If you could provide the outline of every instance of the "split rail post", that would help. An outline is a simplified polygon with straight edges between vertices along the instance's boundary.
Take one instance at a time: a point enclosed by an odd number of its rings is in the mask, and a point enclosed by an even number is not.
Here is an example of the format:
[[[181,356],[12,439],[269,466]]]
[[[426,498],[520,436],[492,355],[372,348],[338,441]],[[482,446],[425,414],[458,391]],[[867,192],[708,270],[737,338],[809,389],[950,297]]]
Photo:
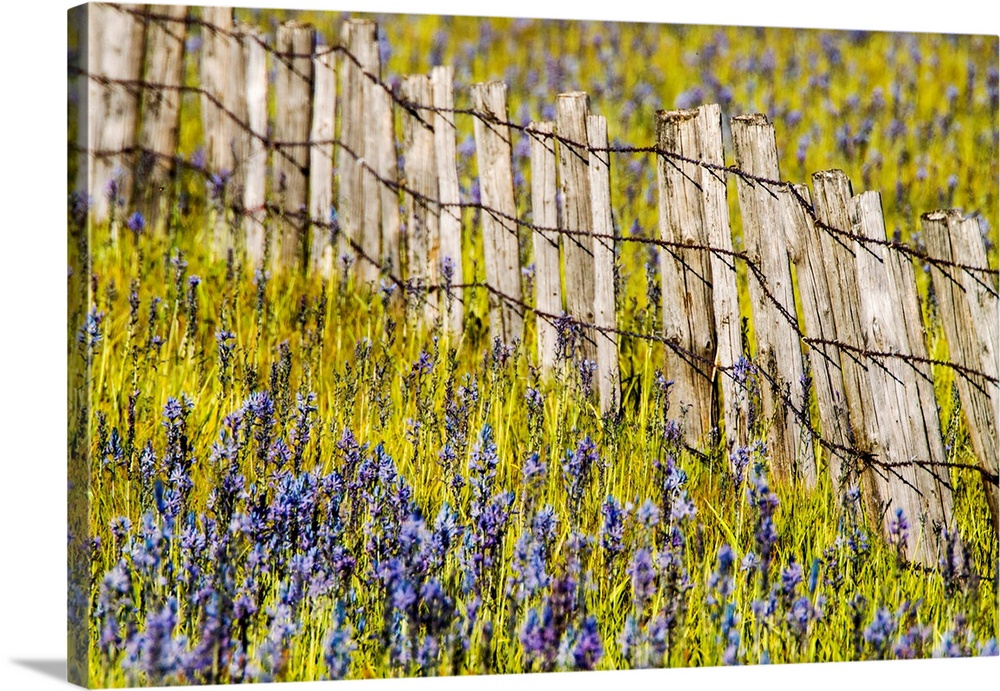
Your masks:
[[[461,335],[464,317],[462,289],[451,286],[464,284],[463,258],[461,241],[462,227],[457,161],[456,128],[454,118],[454,69],[450,66],[435,66],[431,73],[432,99],[435,110],[433,119],[435,156],[437,166],[438,196],[441,205],[439,216],[440,260],[438,270],[448,292],[444,298],[446,313],[445,323],[452,334]]]
[[[93,184],[95,160],[97,105],[102,87],[95,78],[99,62],[98,52],[100,45],[96,35],[99,31],[97,3],[74,7],[69,10],[68,39],[76,41],[77,48],[75,57],[71,54],[68,94],[76,109],[76,147],[76,177],[74,183],[74,193],[91,208],[94,200],[87,201],[88,197],[92,197],[95,188]],[[80,71],[74,74],[73,67]]]
[[[951,361],[973,372],[982,372],[986,377],[960,372],[954,374],[963,413],[973,447],[982,469],[996,479],[999,473],[998,425],[1000,421],[1000,390],[998,384],[998,299],[996,277],[983,272],[975,272],[958,267],[989,267],[986,250],[976,219],[964,219],[958,210],[941,210],[921,216],[924,237],[930,254],[943,260],[951,265],[930,264],[931,274]],[[984,474],[983,483],[996,532],[998,526],[998,486]]]
[[[88,144],[91,148],[92,172],[90,176],[93,215],[96,222],[106,221],[114,212],[114,207],[129,200],[134,181],[127,171],[133,166],[139,101],[137,90],[122,84],[141,80],[144,33],[144,7],[133,4],[116,5],[95,3],[88,14],[89,28],[88,68],[92,87],[89,93],[90,116]],[[111,230],[112,241],[117,241],[118,224],[113,222]]]
[[[821,434],[832,446],[827,451],[829,471],[834,488],[840,493],[846,480],[844,450],[850,447],[846,416],[843,404],[843,389],[840,352],[834,344],[837,340],[837,333],[833,299],[826,269],[822,237],[806,207],[812,205],[808,188],[803,185],[794,185],[794,191],[783,189],[780,193],[786,212],[791,257],[796,269],[796,276],[803,313],[803,331],[810,344],[807,354],[812,385],[816,397]],[[851,460],[848,456],[848,468]]]
[[[555,140],[552,136],[555,124],[549,121],[531,123],[527,131],[530,138],[531,191],[532,219],[536,227],[550,229],[532,232],[535,273],[536,309],[548,317],[539,315],[536,323],[538,360],[544,370],[550,372],[555,368],[558,337],[558,332],[552,320],[562,313],[561,275],[559,249]]]
[[[351,19],[344,22],[341,29],[340,96],[340,143],[337,168],[339,178],[338,187],[338,213],[341,238],[337,250],[338,264],[342,258],[358,262],[352,243],[359,244],[364,213],[362,179],[362,173],[365,156],[365,136],[366,128],[363,67],[360,60],[368,51],[368,46],[375,42],[376,27],[374,21],[366,19]]]
[[[309,224],[308,202],[309,140],[312,109],[311,102],[313,86],[313,55],[316,43],[316,29],[308,24],[291,21],[278,26],[275,57],[277,70],[275,97],[279,105],[274,128],[276,144],[272,160],[273,174],[272,190],[277,195],[281,215],[280,232],[275,238],[274,258],[277,263],[287,268],[303,268]]]
[[[225,205],[236,207],[237,211],[242,211],[242,202],[246,179],[246,162],[249,154],[250,134],[248,127],[247,82],[246,63],[243,59],[244,33],[254,30],[249,24],[235,22],[232,35],[228,37],[228,58],[227,85],[223,95],[223,101],[226,112],[223,117],[229,132],[229,145],[233,159],[233,167],[226,189]],[[227,226],[227,236],[232,232]],[[231,244],[232,237],[227,245]]]
[[[741,320],[726,183],[722,169],[725,164],[721,108],[717,103],[699,106],[696,122],[700,158],[706,165],[714,167],[699,170],[703,202],[703,223],[710,250],[712,309],[715,325],[716,351],[714,361],[722,395],[723,418],[725,425],[727,450],[732,452],[734,446],[742,447],[748,443],[748,400],[734,376],[735,365],[743,356]]]
[[[237,164],[232,140],[235,132],[231,108],[233,100],[231,74],[238,57],[233,55],[235,26],[232,7],[202,7],[201,11],[202,29],[201,57],[199,65],[202,91],[201,113],[204,138],[205,164],[208,177],[208,194],[215,208],[210,221],[210,246],[215,257],[224,256],[230,240],[225,214],[230,180]]]
[[[911,459],[915,453],[918,459],[928,461],[927,465],[920,465],[917,470],[918,488],[923,499],[927,502],[931,525],[949,529],[954,527],[953,492],[949,473],[934,385],[933,372],[929,362],[929,353],[913,263],[909,255],[890,248],[888,265],[893,274],[900,300],[898,304],[905,329],[903,333],[905,354],[912,357],[907,363],[907,386],[910,392],[906,399],[909,408],[906,418],[910,424],[914,442],[911,446]],[[939,535],[934,535],[928,550],[928,564],[935,564]],[[880,196],[868,193],[879,205],[873,205],[873,213],[878,213],[879,225],[884,229]]]
[[[241,55],[246,77],[245,94],[247,106],[248,148],[244,174],[243,200],[245,246],[248,260],[255,269],[265,270],[265,256],[269,251],[266,224],[267,213],[265,204],[268,152],[267,144],[268,128],[267,85],[267,53],[263,35],[256,29],[247,27],[241,34]]]
[[[662,328],[665,341],[665,370],[667,378],[674,382],[671,392],[671,406],[682,423],[683,440],[691,447],[700,447],[715,426],[713,418],[714,383],[713,374],[716,346],[710,256],[704,249],[709,243],[703,217],[702,167],[692,161],[700,160],[696,109],[657,112],[657,149],[658,211],[660,240],[670,245],[660,247],[660,265],[662,281]],[[669,154],[678,155],[688,160],[681,160]]]
[[[439,222],[438,173],[435,157],[435,134],[430,125],[430,112],[422,107],[432,104],[431,79],[425,75],[412,75],[404,78],[401,87],[401,97],[418,107],[403,116],[404,171],[407,187],[404,197],[406,212],[407,282],[417,293],[418,302],[422,303],[424,318],[431,323],[437,318],[439,311],[439,294],[430,289],[438,284]]]
[[[804,371],[793,292],[783,207],[775,189],[749,177],[739,176],[737,185],[750,278],[749,285],[757,344],[757,365],[763,376],[761,383],[763,414],[769,426],[767,442],[775,477],[783,481],[802,479],[809,487],[816,483],[816,466],[811,437],[799,417],[808,412],[805,393],[802,386]],[[734,117],[731,122],[737,167],[754,177],[777,181],[779,176],[774,128],[761,113]]]
[[[866,454],[879,457],[881,453],[877,431],[878,414],[868,380],[868,368],[872,365],[860,354],[865,347],[860,310],[860,295],[851,216],[852,185],[846,174],[840,170],[814,172],[812,200],[818,224],[820,250],[830,292],[830,301],[837,342],[843,345],[833,356],[841,369],[840,387],[833,380],[835,400],[848,446],[858,451],[857,455],[844,459],[836,485],[861,488],[865,511],[872,520],[880,520],[881,508],[886,500],[884,482],[865,459]]]
[[[233,8],[202,7],[203,54],[200,67],[203,81],[202,114],[205,142],[207,172],[210,176],[208,190],[213,209],[211,225],[211,249],[215,257],[224,256],[235,240],[229,214],[230,206],[241,210],[246,182],[246,162],[249,155],[250,135],[248,128],[247,81],[246,64],[243,58],[243,34],[250,30],[250,26],[234,23]]]
[[[594,261],[592,243],[588,237],[593,221],[590,187],[586,119],[589,114],[589,95],[584,92],[566,92],[558,95],[556,129],[559,141],[558,153],[560,186],[563,200],[562,228],[565,232],[562,237],[565,268],[565,290],[568,314],[571,319],[587,325],[594,323]],[[580,330],[582,340],[579,355],[584,360],[596,364],[597,352],[595,335],[590,328]]]
[[[363,261],[359,268],[359,274],[366,283],[378,280],[382,266],[386,265],[389,273],[397,277],[401,275],[401,231],[400,196],[397,188],[398,168],[392,94],[381,81],[381,59],[376,28],[361,55],[364,68],[363,87],[365,122],[365,140],[364,153],[366,164],[361,172],[364,210],[364,223],[360,239],[360,245],[364,254],[376,261]]]
[[[331,232],[333,201],[333,164],[335,125],[336,85],[335,53],[329,48],[313,57],[314,82],[313,87],[312,118],[310,134],[309,197],[311,224],[309,246],[309,260],[311,268],[325,278],[331,278],[335,262],[335,248],[331,243]]]
[[[481,214],[490,319],[490,341],[499,340],[510,347],[521,339],[523,330],[522,298],[516,203],[514,197],[511,138],[508,125],[507,88],[506,83],[494,81],[472,85],[472,102],[476,114],[474,118],[474,133],[483,210]]]
[[[886,509],[882,513],[883,533],[892,540],[897,511],[901,509],[909,527],[904,549],[906,557],[927,565],[936,564],[937,549],[930,527],[936,525],[951,526],[951,497],[935,473],[943,470],[932,465],[942,453],[928,447],[930,441],[921,412],[922,402],[917,383],[918,369],[900,357],[880,357],[874,354],[868,368],[868,380],[877,411],[877,431],[881,453],[876,470],[885,484]],[[866,192],[854,197],[851,206],[852,223],[856,237],[854,251],[856,261],[863,333],[869,349],[876,352],[911,356],[911,333],[906,321],[913,318],[908,309],[916,304],[915,283],[911,300],[902,284],[906,279],[892,250],[883,244],[886,240],[880,195],[876,192]],[[918,466],[921,461],[930,463],[927,468]],[[939,430],[936,445],[941,444]],[[936,415],[936,405],[930,412]]]
[[[606,117],[598,115],[589,115],[586,122],[589,157],[591,204],[593,215],[592,231],[594,235],[592,245],[594,265],[594,337],[596,341],[599,405],[602,414],[617,414],[620,406],[621,390],[619,363],[619,342],[616,319],[616,290],[615,233],[611,205],[610,170],[610,153]]]
[[[173,197],[174,163],[178,143],[185,46],[187,5],[152,5],[150,11],[146,34],[145,81],[159,88],[145,88],[142,93],[142,119],[139,132],[139,147],[144,152],[138,168],[142,171],[141,189],[136,191],[141,197],[140,205],[150,230],[160,228],[169,216],[168,208]]]

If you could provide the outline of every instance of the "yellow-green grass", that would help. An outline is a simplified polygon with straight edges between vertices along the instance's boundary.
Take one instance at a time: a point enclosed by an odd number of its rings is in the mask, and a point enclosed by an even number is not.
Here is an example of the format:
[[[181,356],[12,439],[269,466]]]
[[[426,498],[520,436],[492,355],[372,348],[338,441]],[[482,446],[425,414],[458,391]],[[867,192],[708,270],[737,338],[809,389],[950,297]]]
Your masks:
[[[482,622],[473,630],[469,656],[456,670],[444,654],[437,672],[522,671],[524,654],[517,639],[525,608],[515,614],[500,595],[509,575],[515,542],[532,519],[531,506],[552,505],[560,518],[553,569],[570,559],[566,545],[574,528],[596,537],[606,495],[637,505],[656,494],[654,466],[673,450],[664,440],[666,421],[654,379],[663,361],[663,346],[639,339],[622,339],[623,413],[620,421],[601,419],[570,368],[544,379],[533,368],[534,320],[529,317],[523,347],[502,368],[490,365],[485,292],[472,291],[464,334],[459,337],[423,326],[396,294],[386,302],[366,287],[278,271],[266,281],[265,310],[258,313],[254,270],[241,267],[228,279],[226,262],[208,257],[209,222],[201,179],[185,174],[177,184],[191,197],[191,213],[174,215],[168,234],[145,233],[136,240],[125,229],[114,247],[105,226],[93,228],[91,246],[93,281],[71,276],[74,289],[96,286],[90,306],[104,314],[91,379],[91,529],[101,545],[94,553],[94,591],[117,557],[109,523],[122,515],[138,526],[147,510],[134,473],[101,467],[97,413],[105,417],[104,431],[128,429],[129,395],[136,391],[135,449],[151,441],[159,456],[165,447],[160,415],[168,398],[189,395],[195,404],[187,424],[194,456],[192,506],[202,513],[218,472],[209,459],[225,418],[256,390],[266,389],[284,341],[291,356],[290,395],[315,392],[318,419],[307,451],[308,468],[324,474],[344,465],[336,444],[344,427],[372,446],[382,441],[428,520],[446,500],[467,517],[469,488],[454,496],[439,462],[451,367],[456,388],[474,374],[481,394],[468,419],[470,449],[485,422],[493,428],[498,449],[498,487],[518,491],[515,512],[483,600],[495,627],[490,655],[484,655]],[[818,31],[620,25],[618,47],[602,62],[594,38],[610,41],[610,27],[594,23],[379,17],[391,48],[386,77],[429,70],[434,35],[441,36],[440,60],[458,67],[457,107],[466,106],[468,83],[493,78],[508,79],[511,118],[539,119],[558,91],[588,89],[594,111],[608,116],[611,140],[645,146],[654,140],[655,107],[673,108],[682,93],[701,83],[706,45],[720,50],[703,68],[733,93],[726,115],[762,110],[775,122],[782,177],[808,182],[809,171],[841,167],[854,179],[856,192],[868,187],[883,191],[887,228],[909,243],[919,242],[918,214],[946,204],[986,218],[993,247],[997,239],[997,107],[987,94],[988,69],[996,69],[996,38],[828,34],[842,59],[833,67]],[[978,473],[953,470],[957,524],[982,583],[949,591],[941,574],[904,566],[869,524],[869,553],[851,560],[844,538],[842,502],[824,473],[816,490],[779,484],[778,534],[772,578],[794,559],[808,572],[815,559],[824,560],[814,596],[825,595],[824,615],[799,644],[778,621],[761,627],[749,605],[768,594],[757,579],[737,572],[731,600],[739,617],[744,662],[841,660],[875,655],[871,646],[855,647],[851,600],[864,597],[863,629],[881,606],[895,612],[905,602],[919,602],[919,623],[931,627],[928,655],[963,614],[977,642],[997,637],[997,548]],[[755,511],[746,499],[747,481],[736,490],[721,450],[708,446],[679,456],[698,515],[687,529],[684,562],[693,586],[681,596],[688,610],[667,660],[670,665],[720,664],[726,644],[705,600],[719,547],[727,543],[740,558],[755,547]],[[627,666],[617,643],[633,599],[627,560],[644,535],[633,520],[626,533],[626,553],[610,561],[597,545],[582,566],[592,577],[586,598],[604,641],[603,669]],[[616,221],[624,234],[636,220],[648,236],[657,232],[653,159],[647,156],[635,174],[624,155],[613,158],[612,179]],[[335,604],[327,595],[305,608],[281,678],[292,680],[324,677],[323,647]],[[619,326],[644,333],[657,330],[658,306],[647,304],[646,249],[624,243]],[[577,511],[570,507],[560,463],[586,434],[596,441],[602,464]],[[935,385],[951,461],[976,463],[952,390],[952,370],[937,367]],[[359,636],[351,676],[401,676],[372,637]],[[520,487],[523,462],[531,451],[541,454],[549,469],[540,495],[527,506]],[[464,213],[465,276],[482,281],[481,240],[472,212]],[[949,353],[929,298],[926,273],[917,271],[932,357],[946,359]],[[183,251],[188,276],[197,275],[197,326],[190,330],[186,292],[174,289],[176,249]],[[188,97],[183,110],[181,152],[190,157],[201,140],[197,97]],[[114,687],[138,681],[105,658],[94,644],[90,663],[94,679]],[[870,115],[873,131],[865,151],[839,147],[835,131],[846,124],[854,133]],[[223,328],[236,334],[229,382],[222,386],[215,334]],[[373,621],[381,621],[382,602],[372,583],[356,575],[351,584]],[[165,342],[155,354],[145,347],[151,298],[163,298],[155,331]],[[580,66],[558,82],[547,82],[545,58],[569,57]],[[533,426],[524,398],[528,386],[540,389],[546,399],[541,425]],[[750,76],[746,60],[774,49],[774,77]],[[339,34],[339,15],[305,13],[329,39]],[[422,351],[438,354],[433,370],[416,385],[412,367]],[[138,324],[130,328],[128,297],[134,279],[140,303]],[[625,104],[641,82],[650,85],[652,94],[628,112]],[[250,636],[251,648],[266,634],[267,617],[259,613]],[[475,173],[474,157],[461,163],[461,185],[468,190]],[[239,11],[237,16],[264,24],[283,13]],[[808,89],[810,77],[829,71],[828,90]],[[845,578],[839,590],[824,581],[836,564]],[[263,579],[264,602],[275,601],[278,583]],[[745,273],[739,274],[744,316],[750,317]],[[812,137],[801,163],[796,158],[797,142],[806,133]],[[730,180],[731,211],[739,244],[739,214]],[[908,125],[907,134],[889,137],[894,117]],[[882,88],[886,106],[869,108],[874,88]],[[485,40],[482,25],[516,40]],[[459,140],[472,134],[471,119],[459,119]],[[527,185],[518,190],[519,210],[528,215]],[[370,356],[356,357],[362,338],[371,342]],[[522,234],[523,261],[531,261],[529,236]],[[892,84],[900,84],[900,105],[894,114]],[[531,69],[541,73],[534,91],[526,84]],[[802,67],[792,76],[784,69],[794,56]],[[196,626],[185,624],[175,633],[196,637]],[[159,599],[169,595],[161,586],[147,584]],[[944,94],[950,83],[958,89],[951,104]],[[422,422],[419,433],[410,436],[411,420]],[[451,560],[444,571],[456,575],[460,566]],[[359,575],[369,564],[357,553]],[[467,455],[456,464],[466,475]],[[978,75],[967,85],[970,64]],[[316,329],[320,304],[324,327]]]

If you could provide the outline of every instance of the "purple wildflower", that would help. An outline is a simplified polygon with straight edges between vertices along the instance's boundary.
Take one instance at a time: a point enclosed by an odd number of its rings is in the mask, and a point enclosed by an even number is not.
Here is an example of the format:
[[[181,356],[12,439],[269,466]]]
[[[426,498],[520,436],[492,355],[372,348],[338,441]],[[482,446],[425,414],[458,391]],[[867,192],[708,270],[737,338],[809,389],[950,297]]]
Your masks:
[[[583,627],[578,636],[573,651],[573,658],[576,669],[592,671],[603,655],[603,644],[597,628],[597,623],[595,617],[589,615],[584,622]]]
[[[718,551],[717,560],[718,564],[716,569],[709,577],[708,586],[710,593],[707,597],[707,602],[711,606],[725,602],[733,592],[735,586],[732,574],[735,555],[728,544],[723,544]]]
[[[609,495],[602,504],[601,511],[603,518],[600,534],[601,545],[608,554],[609,558],[615,558],[623,549],[624,523],[629,511],[628,507],[623,508],[619,502],[614,497]]]
[[[655,592],[656,584],[656,575],[650,550],[645,548],[640,548],[635,551],[629,567],[629,573],[631,580],[633,592],[633,607],[639,612],[643,611]]]
[[[799,585],[803,580],[803,570],[801,564],[793,562],[781,572],[781,586],[782,592],[785,596],[790,598],[794,596]]]
[[[872,621],[864,631],[864,640],[873,648],[880,659],[884,659],[889,649],[897,630],[897,624],[891,612],[885,608],[880,608],[876,613]]]
[[[132,232],[135,237],[137,237],[144,231],[146,224],[144,217],[140,212],[136,211],[129,216],[126,222],[126,227]]]
[[[585,436],[578,444],[574,451],[567,451],[562,467],[565,478],[567,482],[571,506],[576,510],[580,505],[585,490],[589,482],[591,470],[597,463],[599,458],[596,446],[589,436]]]

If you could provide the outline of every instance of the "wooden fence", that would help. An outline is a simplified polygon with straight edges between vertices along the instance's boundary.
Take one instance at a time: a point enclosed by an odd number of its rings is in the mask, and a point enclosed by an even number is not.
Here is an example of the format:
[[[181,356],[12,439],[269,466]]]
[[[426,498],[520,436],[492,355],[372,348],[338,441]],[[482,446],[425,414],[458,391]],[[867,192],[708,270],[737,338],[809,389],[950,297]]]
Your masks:
[[[781,181],[774,129],[763,114],[738,115],[730,120],[736,166],[725,166],[722,113],[718,105],[657,113],[657,142],[651,147],[610,147],[606,118],[592,112],[586,92],[557,94],[554,122],[510,123],[505,83],[473,84],[466,109],[456,108],[452,67],[403,78],[397,91],[383,82],[375,23],[364,18],[345,21],[338,46],[320,48],[312,26],[284,23],[272,43],[256,29],[235,23],[231,9],[90,4],[77,74],[82,87],[78,191],[89,195],[93,221],[113,218],[119,196],[145,212],[154,228],[167,218],[169,180],[176,172],[180,96],[193,91],[201,97],[206,161],[196,163],[221,201],[212,244],[219,257],[236,246],[251,264],[335,274],[347,258],[358,281],[393,280],[421,303],[423,316],[457,333],[464,325],[463,294],[476,288],[488,292],[491,338],[511,345],[523,338],[526,315],[537,319],[537,343],[527,344],[544,368],[554,369],[568,329],[583,334],[577,357],[594,371],[599,409],[614,415],[620,406],[619,340],[624,336],[648,338],[665,344],[664,370],[674,382],[671,398],[687,445],[698,448],[721,432],[730,452],[748,442],[747,378],[759,380],[768,453],[777,480],[815,485],[824,458],[836,487],[863,484],[869,510],[888,532],[896,509],[902,509],[912,526],[905,550],[917,562],[936,562],[936,530],[953,524],[951,479],[934,394],[932,368],[952,368],[995,525],[997,520],[998,318],[997,271],[990,268],[977,224],[955,211],[936,211],[922,217],[927,252],[888,239],[878,192],[856,194],[843,171],[816,172],[810,188]],[[623,242],[651,243],[660,253],[662,329],[653,335],[620,330],[616,310],[616,249]],[[657,163],[659,238],[621,237],[613,220],[610,158],[615,154],[653,154]],[[913,261],[930,265],[951,360],[930,358]],[[460,202],[455,125],[457,117],[472,117],[481,201]],[[531,223],[517,217],[512,158],[512,130],[530,136]],[[745,264],[757,350],[745,359],[736,268]],[[183,85],[184,36],[194,26],[202,35],[198,87]],[[486,283],[474,283],[463,276],[462,252],[471,252],[473,234],[481,232]],[[518,237],[528,232],[535,270],[534,305],[524,297]],[[726,177],[735,176],[745,251],[734,251]],[[461,211],[471,206],[479,211],[480,228],[463,227]],[[276,117],[268,122],[268,91],[277,101]],[[813,399],[819,412],[817,425],[809,414]]]

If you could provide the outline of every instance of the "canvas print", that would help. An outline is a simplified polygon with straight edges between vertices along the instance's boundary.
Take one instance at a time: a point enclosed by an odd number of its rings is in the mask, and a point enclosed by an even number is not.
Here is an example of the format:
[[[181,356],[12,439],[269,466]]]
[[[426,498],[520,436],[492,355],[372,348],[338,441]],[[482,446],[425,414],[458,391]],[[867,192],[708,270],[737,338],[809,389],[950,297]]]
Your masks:
[[[998,655],[998,37],[158,5],[91,3],[68,12],[68,636],[70,681],[92,688]]]

